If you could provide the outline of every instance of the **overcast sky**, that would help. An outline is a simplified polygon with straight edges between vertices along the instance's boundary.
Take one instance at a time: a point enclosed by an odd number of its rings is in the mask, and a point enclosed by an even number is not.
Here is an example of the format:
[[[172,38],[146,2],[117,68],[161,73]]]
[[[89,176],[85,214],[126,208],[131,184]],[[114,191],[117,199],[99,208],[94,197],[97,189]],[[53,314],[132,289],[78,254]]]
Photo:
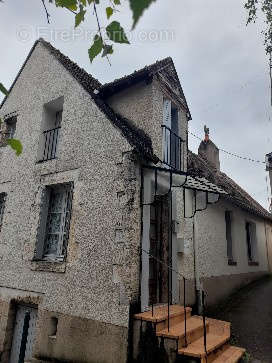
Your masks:
[[[0,36],[1,41],[0,80],[9,88],[34,42],[39,36],[43,37],[102,82],[107,82],[131,72],[164,57],[172,56],[193,117],[190,123],[190,131],[202,136],[204,123],[210,128],[211,139],[221,148],[249,158],[263,160],[266,153],[272,151],[271,135],[272,127],[271,108],[269,98],[268,60],[265,55],[261,30],[262,23],[246,27],[246,13],[243,7],[243,0],[159,0],[147,11],[134,32],[129,34],[132,45],[116,45],[110,68],[106,60],[97,59],[91,66],[89,62],[87,50],[90,44],[90,34],[96,29],[92,12],[88,15],[86,24],[73,33],[73,14],[48,6],[51,17],[51,25],[47,25],[44,11],[40,0],[7,0],[0,5],[1,11]],[[268,198],[265,165],[236,159],[220,152],[221,169],[237,182],[265,207],[268,208]],[[118,15],[125,29],[131,29],[131,14],[125,6]],[[190,136],[190,149],[197,151],[199,140]]]

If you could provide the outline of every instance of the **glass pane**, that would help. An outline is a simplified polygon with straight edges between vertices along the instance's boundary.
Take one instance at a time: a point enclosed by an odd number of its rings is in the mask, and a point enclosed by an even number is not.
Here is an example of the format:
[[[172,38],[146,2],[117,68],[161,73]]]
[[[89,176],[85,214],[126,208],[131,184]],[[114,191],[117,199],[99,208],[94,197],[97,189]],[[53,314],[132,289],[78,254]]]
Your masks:
[[[49,215],[48,224],[48,233],[56,233],[60,232],[61,226],[61,220],[62,214],[61,214],[54,213]]]
[[[47,235],[47,237],[45,243],[45,254],[55,254],[57,253],[58,239],[58,235]]]
[[[62,212],[63,206],[63,201],[64,193],[62,192],[54,192],[52,193],[50,209],[50,213],[55,212],[55,213],[60,212]]]

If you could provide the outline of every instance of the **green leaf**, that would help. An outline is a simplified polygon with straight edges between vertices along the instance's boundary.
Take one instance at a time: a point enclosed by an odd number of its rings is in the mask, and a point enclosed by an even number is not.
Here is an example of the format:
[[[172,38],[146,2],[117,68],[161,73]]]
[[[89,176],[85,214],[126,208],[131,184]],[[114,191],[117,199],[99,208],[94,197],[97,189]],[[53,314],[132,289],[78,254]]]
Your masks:
[[[64,7],[74,11],[78,10],[77,9],[77,0],[55,0],[56,6],[59,7]]]
[[[130,44],[124,31],[119,22],[115,21],[114,21],[106,27],[107,34],[110,40],[117,43],[123,43]]]
[[[110,54],[113,54],[113,46],[111,45],[105,45],[103,48],[102,58],[103,57],[104,57]]]
[[[86,15],[86,10],[84,10],[82,5],[80,5],[80,12],[76,14],[75,19],[75,27],[79,26],[82,21],[84,21],[85,13]]]
[[[0,91],[7,96],[8,95],[8,91],[7,90],[1,82],[0,85]]]
[[[101,37],[101,36],[96,35],[94,39],[94,42],[90,49],[88,51],[89,56],[91,63],[97,55],[100,54],[103,48],[103,41]]]
[[[113,8],[111,7],[107,7],[106,10],[107,19],[109,19],[113,14]]]
[[[86,4],[86,0],[80,0],[80,1],[86,8],[87,2]]]
[[[152,4],[150,3],[157,1],[155,0],[129,0],[131,9],[133,14],[133,24],[132,28],[134,29],[140,18],[143,14],[143,12]]]
[[[6,141],[9,146],[14,150],[15,150],[17,156],[19,156],[22,152],[23,148],[21,142],[19,140],[15,139],[7,139]]]
[[[121,4],[120,0],[113,0],[115,5],[121,5]]]

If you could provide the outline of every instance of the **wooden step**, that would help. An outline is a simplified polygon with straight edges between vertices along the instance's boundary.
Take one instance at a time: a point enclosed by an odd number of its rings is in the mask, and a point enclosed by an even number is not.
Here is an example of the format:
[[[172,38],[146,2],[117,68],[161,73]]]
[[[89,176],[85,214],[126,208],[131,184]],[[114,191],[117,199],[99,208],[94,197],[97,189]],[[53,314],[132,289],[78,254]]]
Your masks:
[[[221,354],[220,352],[216,359],[211,362],[215,363],[237,363],[241,358],[245,352],[246,351],[245,349],[233,346],[228,346]]]
[[[173,339],[177,339],[184,336],[185,334],[185,322],[184,320],[171,327],[170,325],[170,328],[169,332],[167,328],[161,330],[157,332],[157,336],[160,336]],[[187,332],[188,334],[199,328],[203,328],[203,322],[201,318],[197,316],[193,316],[188,319],[187,318],[186,324]]]
[[[186,320],[186,342],[185,339],[185,322],[184,320],[172,326],[170,324],[170,329],[166,328],[157,331],[156,335],[162,337],[170,339],[178,340],[178,348],[184,347],[186,343],[189,344],[203,336],[204,330],[202,317],[198,316],[194,316],[190,317]],[[208,327],[210,323],[206,322],[206,328],[208,333]]]
[[[204,346],[204,337],[201,337],[201,338],[193,342],[186,348],[181,348],[177,351],[180,355],[184,355],[192,357],[202,358],[206,356],[206,354]],[[227,342],[228,342],[230,338],[229,334],[220,335],[216,335],[212,333],[209,332],[207,335],[207,354],[211,353],[218,348],[222,346]]]
[[[167,306],[163,305],[165,306],[154,307],[153,315],[152,316],[152,311],[148,311],[143,313],[136,314],[134,315],[134,319],[156,323],[162,322],[168,320],[168,306],[166,305]],[[179,305],[171,305],[170,308],[170,318],[174,318],[176,317],[183,316],[184,314],[184,308]],[[193,310],[189,307],[186,307],[186,313],[189,317],[191,314],[191,310]]]

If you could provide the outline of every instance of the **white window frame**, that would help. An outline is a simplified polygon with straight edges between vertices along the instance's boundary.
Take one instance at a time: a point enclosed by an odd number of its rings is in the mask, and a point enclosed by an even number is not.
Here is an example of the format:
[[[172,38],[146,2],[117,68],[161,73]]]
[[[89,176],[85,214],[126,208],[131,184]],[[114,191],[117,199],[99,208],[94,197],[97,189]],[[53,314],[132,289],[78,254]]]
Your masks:
[[[43,259],[59,259],[63,260],[64,256],[62,252],[63,250],[63,244],[64,238],[67,232],[65,231],[65,227],[67,219],[67,210],[69,194],[69,190],[63,185],[60,185],[53,187],[50,191],[49,206],[47,216],[47,224],[46,228],[44,246],[44,250],[46,247],[46,240],[48,235],[57,235],[58,237],[57,250],[56,254],[44,253]],[[50,212],[50,204],[52,196],[52,193],[55,191],[63,193],[62,204],[62,209],[61,207],[62,212],[58,213],[54,212]],[[50,215],[55,213],[57,214],[61,214],[60,230],[59,232],[51,233],[48,232],[48,222],[50,218]]]
[[[40,221],[37,236],[37,240],[36,247],[34,255],[34,260],[60,261],[64,261],[65,258],[64,243],[68,243],[70,224],[72,209],[73,183],[71,182],[69,183],[60,184],[54,185],[49,185],[45,187],[42,193],[41,202]],[[52,194],[52,193],[57,192],[63,192],[62,207],[59,212],[55,212],[61,215],[60,227],[59,232],[48,232],[49,223],[51,214],[50,210],[52,198]],[[54,235],[58,236],[57,247],[56,253],[49,253],[46,250],[46,243],[48,235]]]

